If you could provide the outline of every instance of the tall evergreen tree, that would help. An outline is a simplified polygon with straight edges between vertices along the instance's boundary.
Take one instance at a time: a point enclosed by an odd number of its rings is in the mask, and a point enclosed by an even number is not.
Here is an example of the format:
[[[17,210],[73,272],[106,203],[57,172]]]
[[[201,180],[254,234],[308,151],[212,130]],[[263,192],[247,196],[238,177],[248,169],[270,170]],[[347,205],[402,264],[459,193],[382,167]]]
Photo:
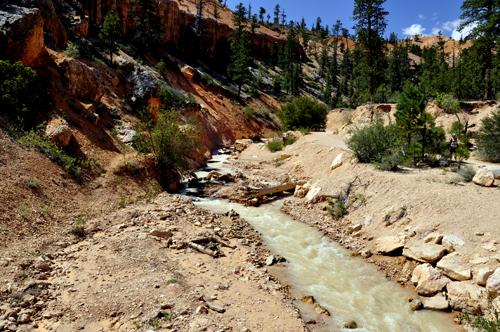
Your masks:
[[[266,13],[266,9],[264,7],[260,7],[259,14],[259,16],[260,24],[264,24],[264,17]]]
[[[134,15],[135,28],[132,33],[132,41],[137,44],[143,49],[148,52],[150,52],[161,45],[161,37],[164,33],[164,26],[161,21],[161,17],[157,13],[158,4],[157,0],[130,0],[135,4],[135,8],[131,11]]]
[[[461,8],[463,12],[460,18],[463,21],[457,30],[462,31],[467,27],[475,25],[468,37],[476,39],[475,43],[479,44],[483,49],[484,53],[483,58],[485,65],[481,74],[485,81],[484,94],[484,99],[490,99],[492,87],[490,83],[491,77],[491,72],[493,69],[493,62],[495,43],[500,35],[500,4],[498,0],[465,0]]]
[[[389,14],[382,6],[386,0],[355,0],[355,7],[353,13],[353,20],[357,21],[357,23],[353,28],[356,32],[357,36],[357,40],[362,46],[363,50],[366,54],[368,62],[370,85],[369,89],[371,98],[373,97],[375,86],[380,82],[377,82],[378,73],[376,72],[380,61],[384,58],[383,48],[384,44],[383,34],[384,34],[387,24],[386,16]]]
[[[109,11],[106,15],[103,23],[103,27],[101,31],[101,36],[107,47],[109,52],[110,60],[111,65],[113,61],[113,54],[117,48],[117,44],[122,36],[119,18],[115,15],[113,11]]]
[[[279,4],[279,3],[275,6],[274,11],[274,25],[279,25],[279,20],[281,9],[280,5]]]
[[[249,68],[253,63],[253,59],[250,54],[251,46],[251,42],[248,31],[246,31],[247,26],[246,23],[246,16],[247,12],[246,9],[242,3],[237,5],[235,10],[232,14],[232,20],[235,28],[231,36],[231,48],[232,54],[230,63],[227,69],[228,74],[238,87],[238,96],[240,96],[242,85],[249,81],[251,77],[251,73]]]
[[[298,36],[296,28],[291,28],[287,36],[287,41],[284,49],[283,70],[283,78],[284,82],[283,86],[287,92],[293,95],[297,95],[301,86],[302,77],[301,58],[297,53],[297,48],[299,44],[298,40]]]

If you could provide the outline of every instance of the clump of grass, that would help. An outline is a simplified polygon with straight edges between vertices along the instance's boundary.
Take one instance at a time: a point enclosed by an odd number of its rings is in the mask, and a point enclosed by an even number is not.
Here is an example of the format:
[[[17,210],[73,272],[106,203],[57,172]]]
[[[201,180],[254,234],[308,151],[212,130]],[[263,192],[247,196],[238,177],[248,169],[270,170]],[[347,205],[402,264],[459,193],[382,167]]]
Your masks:
[[[113,127],[110,132],[110,133],[112,136],[116,136],[118,135],[118,131],[117,131],[116,127]]]
[[[327,210],[330,214],[334,220],[338,220],[342,218],[345,214],[347,210],[345,206],[343,201],[339,200],[334,201],[330,200],[327,201],[328,205]]]
[[[77,237],[81,238],[85,237],[86,233],[85,226],[87,221],[89,217],[87,213],[87,216],[78,215],[77,218],[76,222],[74,224],[73,228],[70,229],[70,233],[76,236]]]
[[[47,206],[41,207],[39,207],[37,211],[39,211],[37,212],[43,215],[50,212],[51,207],[46,205]]]
[[[276,167],[278,167],[284,164],[284,160],[280,158],[275,158],[273,161],[273,165]]]
[[[243,112],[247,120],[254,119],[256,116],[256,110],[251,106],[246,106],[243,110]]]
[[[274,153],[283,149],[283,144],[281,140],[277,138],[272,138],[268,143],[268,145],[267,146],[270,151]]]
[[[179,282],[175,279],[171,279],[167,281],[167,285],[173,284]]]
[[[458,175],[459,173],[462,177],[464,182],[471,182],[475,175],[475,171],[473,167],[474,166],[462,166],[458,171]]]
[[[496,332],[500,331],[500,313],[498,309],[494,306],[492,298],[489,298],[489,304],[485,310],[484,315],[480,315],[474,316],[467,313],[463,313],[456,316],[460,321],[461,324],[465,323],[467,324],[476,331],[481,332]]]
[[[33,176],[26,178],[25,181],[24,181],[27,186],[32,189],[38,189],[38,187],[39,179],[35,176],[37,175],[33,175]]]

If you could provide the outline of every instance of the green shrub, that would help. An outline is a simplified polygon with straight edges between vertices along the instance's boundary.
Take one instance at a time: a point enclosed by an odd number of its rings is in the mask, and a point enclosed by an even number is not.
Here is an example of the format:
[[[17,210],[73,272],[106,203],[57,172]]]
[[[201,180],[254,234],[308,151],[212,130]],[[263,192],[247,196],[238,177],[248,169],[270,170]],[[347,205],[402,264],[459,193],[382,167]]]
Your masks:
[[[243,110],[243,112],[247,120],[253,119],[256,118],[257,113],[255,109],[251,106],[246,106]]]
[[[465,323],[474,329],[474,331],[481,332],[496,332],[500,331],[500,312],[493,304],[490,297],[488,306],[485,311],[484,315],[480,315],[474,316],[467,313],[462,313],[457,316],[461,324]]]
[[[462,166],[458,171],[458,172],[462,177],[464,182],[471,182],[475,175],[475,171],[473,166],[468,165],[466,166]]]
[[[304,135],[308,135],[312,132],[311,131],[309,128],[299,127],[301,128],[297,128],[297,131],[301,132]]]
[[[356,127],[349,131],[351,136],[346,140],[346,144],[354,153],[355,158],[362,163],[368,163],[372,162],[382,164],[393,165],[389,169],[392,169],[397,166],[398,161],[397,156],[399,152],[400,142],[396,125],[389,123],[386,127],[382,118],[377,117],[372,123],[364,127]]]
[[[293,136],[287,136],[283,138],[283,145],[286,146],[291,145],[297,141],[297,138]]]
[[[500,162],[500,109],[493,112],[487,117],[482,120],[482,124],[479,130],[479,134],[477,139],[478,154],[481,160],[492,162]]]
[[[284,164],[284,160],[280,158],[277,158],[273,159],[273,165],[276,167],[278,167]]]
[[[327,201],[328,205],[327,210],[330,214],[334,220],[338,220],[342,218],[345,214],[347,209],[346,208],[343,201],[339,200],[334,201],[330,200]]]
[[[26,178],[25,181],[24,181],[27,186],[32,189],[37,189],[38,187],[39,180],[34,174],[33,176]]]
[[[270,151],[274,153],[283,149],[283,144],[281,139],[276,137],[270,139],[267,146]]]
[[[67,56],[75,59],[80,58],[81,55],[78,47],[77,44],[70,42],[68,42],[68,45],[66,49],[62,52]]]
[[[277,113],[278,118],[282,121],[284,127],[289,128],[296,128],[305,127],[316,130],[323,130],[326,125],[326,116],[329,108],[325,105],[317,102],[307,96],[303,96],[294,99],[281,107],[281,108]]]
[[[208,87],[212,86],[214,83],[214,79],[208,74],[204,73],[201,77],[200,81],[201,81],[202,84]]]

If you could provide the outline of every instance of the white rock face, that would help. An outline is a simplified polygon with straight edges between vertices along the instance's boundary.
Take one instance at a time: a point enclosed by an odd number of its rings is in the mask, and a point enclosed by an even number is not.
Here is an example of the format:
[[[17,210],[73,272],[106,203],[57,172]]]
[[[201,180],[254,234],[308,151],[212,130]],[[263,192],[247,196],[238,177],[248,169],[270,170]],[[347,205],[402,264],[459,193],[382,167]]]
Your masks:
[[[490,187],[494,184],[495,180],[495,176],[493,172],[486,169],[479,169],[476,173],[473,179],[474,183],[481,186]]]
[[[410,246],[403,249],[403,256],[422,262],[426,263],[430,263],[435,262],[441,258],[445,254],[446,250],[443,246],[437,244],[429,243],[424,243],[422,244],[415,244]]]
[[[485,286],[490,275],[492,275],[495,270],[495,268],[490,266],[486,267],[483,267],[474,269],[473,272],[473,279],[478,285]]]
[[[412,277],[412,282],[417,285],[416,290],[419,294],[424,295],[431,295],[442,290],[447,284],[451,282],[449,278],[445,276],[437,269],[427,263],[418,266],[414,269]]]
[[[454,252],[465,244],[465,241],[459,237],[454,235],[444,235],[442,239],[442,244],[447,250],[450,253]]]
[[[384,254],[392,252],[398,249],[400,249],[404,247],[405,241],[405,236],[387,236],[389,237],[384,237],[377,239],[376,244],[376,251],[382,254]]]
[[[341,166],[343,163],[342,159],[343,153],[340,153],[334,160],[332,163],[331,168],[331,170],[333,170]]]
[[[450,282],[447,286],[448,293],[448,297],[450,301],[450,306],[452,309],[459,310],[470,313],[475,314],[480,314],[483,308],[486,308],[488,303],[487,297],[485,293],[483,288],[479,286],[472,281],[465,281],[461,282],[458,281],[454,282]]]
[[[467,266],[468,258],[461,255],[457,253],[453,253],[442,258],[437,264],[437,266],[442,272],[442,273],[446,275],[452,279],[460,281],[467,280],[471,279],[472,275],[471,274],[471,269]]]
[[[442,293],[440,293],[435,296],[430,298],[428,298],[424,299],[424,307],[425,309],[436,310],[447,310],[449,307],[449,302],[446,298],[446,296]]]
[[[489,276],[487,280],[486,287],[487,290],[489,295],[495,297],[499,295],[500,295],[500,268],[497,268],[493,274]]]

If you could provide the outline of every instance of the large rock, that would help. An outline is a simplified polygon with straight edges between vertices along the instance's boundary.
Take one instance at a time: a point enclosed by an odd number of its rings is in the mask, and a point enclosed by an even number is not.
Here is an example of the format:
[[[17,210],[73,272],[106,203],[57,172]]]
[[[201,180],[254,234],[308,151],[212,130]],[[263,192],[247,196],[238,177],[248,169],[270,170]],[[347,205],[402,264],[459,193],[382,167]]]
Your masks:
[[[485,170],[491,171],[494,175],[495,179],[500,179],[500,167],[496,166],[484,166],[481,168],[487,169]]]
[[[334,160],[332,163],[331,168],[331,170],[334,170],[342,165],[343,163],[342,159],[343,153],[340,153]]]
[[[495,272],[495,268],[490,266],[486,266],[486,267],[477,268],[472,271],[473,275],[473,279],[478,285],[485,286],[490,275],[491,275]]]
[[[389,236],[387,237],[383,237],[376,240],[376,244],[375,247],[377,252],[383,254],[391,253],[391,252],[395,251],[404,247],[406,238],[405,236]]]
[[[161,88],[158,82],[148,71],[144,70],[140,67],[134,65],[133,70],[131,70],[126,77],[126,79],[132,86],[132,101],[147,101],[152,98],[158,98],[161,94]],[[132,67],[128,64],[121,66],[127,70]]]
[[[424,295],[431,295],[442,290],[447,284],[451,282],[449,278],[445,276],[437,269],[427,263],[417,266],[414,270],[412,276],[412,282],[417,285],[416,290],[419,294]]]
[[[45,131],[48,138],[56,145],[61,148],[66,147],[69,145],[73,135],[67,123],[64,119],[58,118],[53,118],[48,124]]]
[[[441,241],[443,246],[446,248],[449,253],[451,253],[455,251],[461,247],[465,244],[465,241],[459,237],[454,235],[446,235],[444,236],[443,236]]]
[[[474,183],[481,186],[490,187],[494,184],[495,180],[495,176],[493,172],[486,169],[478,169],[473,179]]]
[[[65,59],[60,66],[65,71],[65,75],[67,79],[67,88],[77,97],[94,101],[98,101],[104,95],[102,77],[98,70],[90,67],[83,63],[74,59]]]
[[[493,297],[500,295],[500,268],[497,268],[493,274],[489,276],[487,280],[486,287],[487,290],[489,295]]]
[[[251,145],[254,142],[250,139],[242,139],[240,140],[236,140],[234,144],[234,146],[235,150],[240,152],[244,151],[247,147]]]
[[[465,281],[461,282],[455,281],[451,282],[447,285],[448,297],[450,301],[450,305],[452,309],[466,312],[474,314],[480,314],[483,308],[486,308],[488,303],[487,297],[485,293],[483,288],[479,286],[472,281]]]
[[[441,293],[440,293],[435,296],[430,298],[425,298],[423,303],[425,303],[423,305],[425,309],[436,310],[447,310],[449,307],[449,301],[447,300],[445,295]]]
[[[185,77],[189,80],[192,80],[198,77],[199,76],[197,70],[191,67],[192,66],[185,65],[182,69],[181,67],[181,71]]]
[[[462,281],[471,279],[472,276],[470,267],[468,265],[468,258],[458,253],[453,253],[448,255],[443,258],[437,263],[437,267],[442,271],[442,273],[455,280]]]
[[[320,193],[321,193],[322,188],[314,186],[307,192],[306,197],[307,202],[311,203],[313,204],[318,202],[321,197]]]
[[[43,27],[43,19],[39,10],[35,8],[25,8],[3,3],[3,0],[0,6],[0,59],[4,60],[21,61],[24,66],[36,66],[39,62],[40,57],[45,54]]]
[[[432,263],[440,259],[445,254],[446,250],[443,246],[437,244],[429,243],[425,243],[421,244],[415,244],[410,246],[403,249],[403,256],[422,262],[427,263]]]
[[[294,197],[303,198],[308,194],[309,190],[309,188],[304,186],[298,186],[295,188]]]

